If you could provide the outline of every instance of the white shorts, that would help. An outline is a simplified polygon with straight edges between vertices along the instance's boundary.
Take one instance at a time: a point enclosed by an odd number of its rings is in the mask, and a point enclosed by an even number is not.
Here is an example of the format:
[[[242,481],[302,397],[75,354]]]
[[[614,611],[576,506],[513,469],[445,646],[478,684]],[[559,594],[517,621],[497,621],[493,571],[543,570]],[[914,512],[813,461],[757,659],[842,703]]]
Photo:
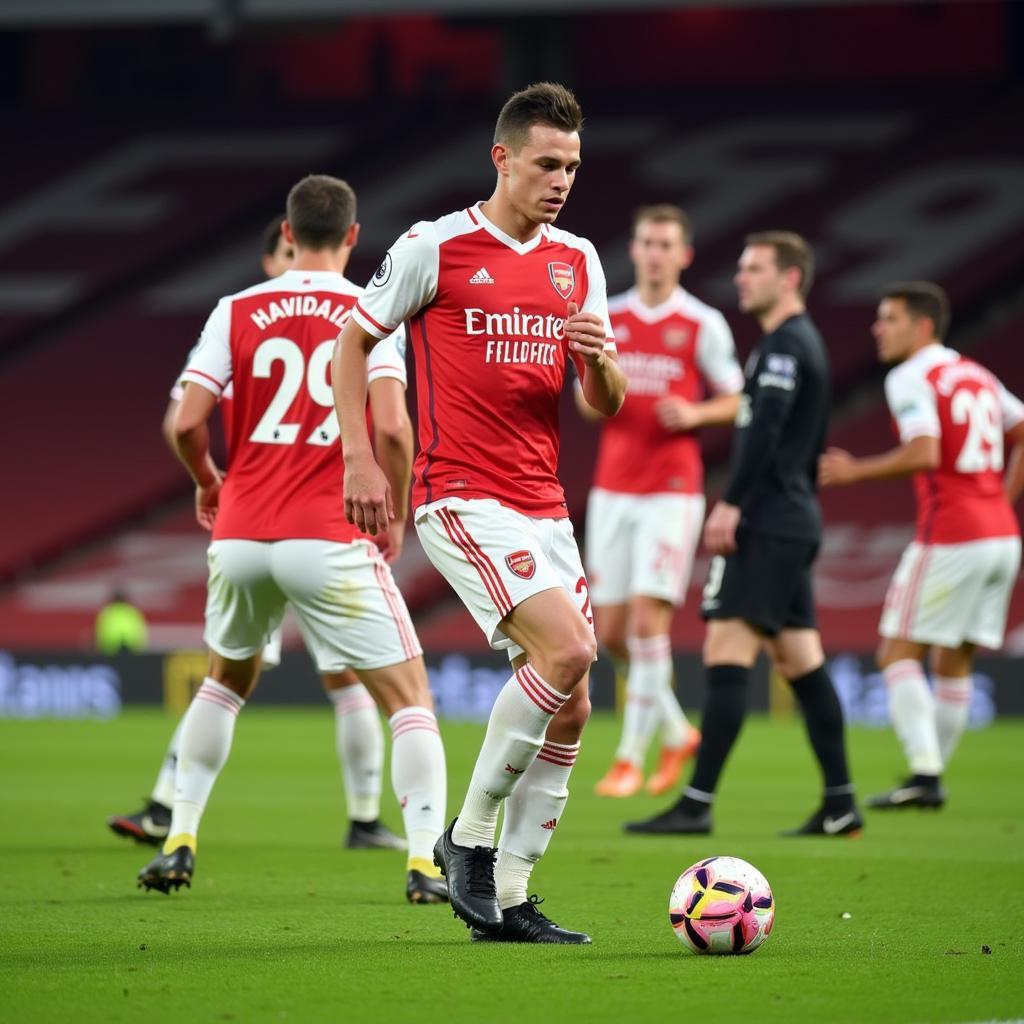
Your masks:
[[[704,520],[705,500],[703,495],[664,493],[645,495],[617,493],[595,488],[589,495],[586,528],[586,557],[593,601],[598,606],[624,604],[636,595],[658,598],[678,606],[683,605]]]
[[[1009,604],[1021,562],[1021,540],[1015,536],[948,545],[922,545],[913,541],[904,552],[888,589],[879,627],[880,636],[908,640],[916,643],[956,648],[967,642],[994,649],[1002,645]]]
[[[415,522],[420,543],[431,561],[460,597],[495,650],[508,650],[510,661],[525,652],[500,630],[499,624],[513,609],[533,594],[558,587],[564,587],[593,628],[588,585],[569,519],[530,518],[491,499],[464,499],[450,498],[416,509]]]
[[[266,542],[235,539],[213,541],[208,551],[209,574],[205,639],[211,649],[227,659],[242,660],[261,652],[282,619],[286,603],[294,608],[306,645],[320,672],[340,672],[346,667],[373,669],[404,662],[423,653],[403,599],[396,586],[389,568],[375,545],[366,541],[346,543],[309,539]]]
[[[283,626],[280,625],[271,632],[263,649],[261,661],[264,669],[276,667],[280,665],[282,648],[283,634]]]

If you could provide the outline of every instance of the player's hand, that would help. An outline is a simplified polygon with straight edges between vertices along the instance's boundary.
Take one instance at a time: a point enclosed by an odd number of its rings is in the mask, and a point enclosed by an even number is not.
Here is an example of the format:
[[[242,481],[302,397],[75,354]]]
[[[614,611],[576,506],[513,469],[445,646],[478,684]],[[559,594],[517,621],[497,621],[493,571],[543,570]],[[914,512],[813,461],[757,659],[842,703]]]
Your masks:
[[[857,459],[845,450],[832,447],[820,456],[818,464],[818,482],[823,487],[842,486],[857,482]]]
[[[386,532],[395,515],[390,487],[384,474],[374,459],[369,457],[345,460],[344,489],[344,503],[346,519],[362,531],[375,536]]]
[[[404,544],[404,536],[407,525],[407,520],[395,518],[390,523],[386,532],[378,538],[377,543],[382,555],[387,563],[392,564],[399,558]]]
[[[740,522],[741,511],[738,507],[720,500],[714,507],[705,524],[703,537],[706,548],[714,555],[726,555],[734,553],[737,549],[736,538],[736,531]]]
[[[219,504],[219,496],[223,481],[223,475],[219,473],[213,482],[207,485],[197,485],[195,501],[197,522],[205,530],[212,532]]]
[[[654,407],[655,414],[661,426],[666,430],[672,432],[681,432],[693,430],[700,425],[700,417],[695,404],[678,397],[667,397],[658,401]]]
[[[577,303],[569,302],[567,308],[567,318],[563,327],[570,351],[576,352],[588,366],[599,366],[604,360],[604,347],[606,340],[606,334],[603,322],[596,314],[588,312],[580,312]]]

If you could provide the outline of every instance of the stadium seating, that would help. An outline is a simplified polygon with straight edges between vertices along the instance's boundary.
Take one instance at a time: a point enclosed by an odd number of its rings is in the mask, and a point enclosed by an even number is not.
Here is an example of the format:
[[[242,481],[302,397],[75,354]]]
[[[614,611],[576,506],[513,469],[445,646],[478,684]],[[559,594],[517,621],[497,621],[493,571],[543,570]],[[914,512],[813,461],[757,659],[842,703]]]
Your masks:
[[[255,279],[258,230],[280,205],[287,185],[312,165],[343,172],[358,188],[364,229],[350,275],[357,282],[368,276],[379,254],[410,221],[439,215],[469,197],[486,195],[488,170],[466,156],[486,149],[490,117],[469,111],[427,131],[407,122],[410,145],[428,152],[413,179],[402,161],[383,166],[375,152],[358,153],[354,143],[375,129],[364,119],[330,130],[272,128],[214,133],[208,124],[151,138],[124,131],[67,146],[59,171],[0,170],[21,235],[0,235],[0,396],[16,443],[8,447],[19,500],[0,505],[0,581],[74,579],[78,563],[54,562],[89,541],[100,541],[97,566],[133,538],[164,534],[166,520],[191,537],[191,525],[161,512],[189,495],[187,482],[164,448],[157,429],[169,385],[216,297]],[[1023,321],[1001,316],[995,298],[1016,289],[1014,272],[1024,250],[1024,206],[1006,177],[1017,166],[1018,134],[1010,131],[1014,99],[991,97],[968,119],[953,119],[934,98],[908,93],[836,108],[826,98],[779,99],[777,121],[753,123],[726,94],[694,113],[652,108],[643,115],[591,112],[585,139],[587,161],[563,225],[593,238],[603,255],[612,292],[628,285],[627,235],[630,210],[639,202],[676,199],[691,209],[697,224],[697,260],[685,281],[695,293],[725,309],[744,355],[757,336],[753,323],[735,312],[730,270],[748,229],[783,226],[801,230],[816,243],[820,266],[811,306],[829,341],[840,409],[847,394],[880,380],[869,330],[877,285],[896,276],[933,276],[949,287],[964,336],[1012,386],[1019,371],[1011,352]],[[459,615],[432,611],[448,594],[412,541],[404,581],[428,642],[471,645],[478,635]],[[576,417],[567,394],[563,408],[563,475],[571,512],[580,521],[590,478],[596,430]],[[862,539],[910,520],[893,489],[882,505],[853,493],[837,509]],[[0,599],[8,619],[6,643],[48,634],[47,617],[30,627],[17,608],[22,587],[9,586]],[[837,429],[836,441],[884,443],[876,395],[869,434],[860,422]],[[170,623],[198,615],[201,571],[195,587],[168,601]],[[703,439],[712,479],[728,453],[728,431],[718,430]],[[692,644],[700,629],[690,611],[681,616],[679,641]],[[863,624],[849,630],[850,642],[867,643],[871,631]],[[837,610],[837,636],[858,616]],[[53,626],[54,642],[82,628]],[[288,112],[276,111],[268,124],[288,125]],[[10,297],[20,281],[26,294],[19,304]],[[54,301],[42,302],[48,279]]]

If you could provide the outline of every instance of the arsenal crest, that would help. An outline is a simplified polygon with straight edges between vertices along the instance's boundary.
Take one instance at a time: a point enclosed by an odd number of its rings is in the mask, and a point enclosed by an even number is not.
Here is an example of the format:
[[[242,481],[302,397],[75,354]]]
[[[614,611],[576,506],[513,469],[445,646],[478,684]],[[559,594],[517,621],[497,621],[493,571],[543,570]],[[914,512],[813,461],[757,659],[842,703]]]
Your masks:
[[[505,557],[505,561],[509,569],[519,577],[528,580],[534,577],[536,566],[532,553],[528,550],[521,550],[511,553]]]
[[[574,268],[570,264],[563,262],[550,262],[548,265],[549,277],[553,286],[562,299],[568,300],[575,288],[575,279]]]
[[[688,339],[688,332],[685,328],[679,327],[668,327],[663,332],[663,342],[668,349],[677,349],[683,347],[686,343]]]

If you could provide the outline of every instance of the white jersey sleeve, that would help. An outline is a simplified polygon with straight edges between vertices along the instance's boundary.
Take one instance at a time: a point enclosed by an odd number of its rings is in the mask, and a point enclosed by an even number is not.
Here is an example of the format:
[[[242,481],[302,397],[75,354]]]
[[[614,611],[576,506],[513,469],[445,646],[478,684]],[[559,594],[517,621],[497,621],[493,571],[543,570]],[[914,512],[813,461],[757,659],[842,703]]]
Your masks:
[[[169,396],[172,401],[179,402],[183,399],[183,395],[182,378],[190,363],[198,347],[198,341],[190,350],[181,373],[176,377],[171,389],[170,388]]]
[[[697,341],[696,360],[700,372],[710,389],[715,395],[736,394],[743,390],[745,381],[743,372],[737,360],[734,339],[730,328],[725,318],[718,310],[709,309],[702,323]]]
[[[1024,421],[1024,403],[1000,383],[998,387],[1000,404],[1002,416],[1002,425],[1004,433],[1010,431]]]
[[[584,245],[588,280],[588,290],[581,307],[581,312],[595,313],[601,320],[604,326],[606,339],[604,349],[615,351],[614,332],[609,318],[606,278],[598,255],[593,245],[587,240]]]
[[[399,380],[404,388],[407,387],[406,354],[406,339],[404,326],[400,326],[396,331],[375,345],[367,358],[368,384],[378,379],[391,378]]]
[[[890,412],[897,425],[900,441],[904,444],[920,436],[941,438],[941,428],[934,391],[921,373],[917,372],[915,367],[906,365],[897,367],[888,374],[885,381],[885,395]]]
[[[208,319],[197,344],[190,355],[185,369],[180,378],[183,383],[195,383],[214,393],[218,398],[222,396],[232,377],[230,338],[230,299],[226,298],[220,300]]]
[[[379,339],[384,339],[434,298],[437,289],[439,269],[439,250],[436,231],[431,222],[419,222],[392,245],[353,310],[353,317],[362,328]]]

